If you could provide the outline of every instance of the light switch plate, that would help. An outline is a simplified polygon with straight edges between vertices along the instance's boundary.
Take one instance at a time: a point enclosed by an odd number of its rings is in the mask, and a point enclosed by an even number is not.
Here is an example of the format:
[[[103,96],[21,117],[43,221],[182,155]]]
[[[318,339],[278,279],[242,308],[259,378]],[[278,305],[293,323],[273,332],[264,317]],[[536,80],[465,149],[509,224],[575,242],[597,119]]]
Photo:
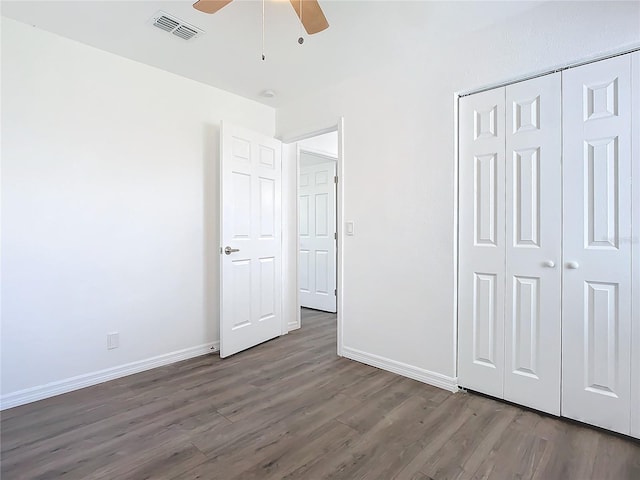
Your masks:
[[[346,221],[345,224],[346,235],[351,236],[355,235],[354,234],[354,222],[352,221]]]
[[[107,333],[107,349],[111,350],[119,347],[119,332],[109,332],[111,333]]]

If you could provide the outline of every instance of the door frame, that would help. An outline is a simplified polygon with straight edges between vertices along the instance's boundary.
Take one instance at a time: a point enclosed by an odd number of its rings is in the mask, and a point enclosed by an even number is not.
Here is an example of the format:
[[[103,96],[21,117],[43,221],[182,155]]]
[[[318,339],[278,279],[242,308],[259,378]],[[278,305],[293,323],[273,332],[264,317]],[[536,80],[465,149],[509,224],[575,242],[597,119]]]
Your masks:
[[[632,251],[631,255],[632,261],[632,277],[631,281],[632,289],[632,345],[640,346],[640,219],[640,142],[634,140],[640,140],[638,132],[640,128],[640,93],[637,89],[633,90],[633,79],[640,79],[640,52],[634,52],[631,58],[632,92],[632,115],[631,122],[632,128],[631,143],[632,169],[631,173],[632,181]],[[631,357],[631,372],[632,378],[640,379],[640,348],[632,348]],[[640,438],[640,409],[632,410],[631,415],[631,435]],[[640,380],[635,385],[631,384],[631,404],[640,405]]]
[[[338,132],[338,154],[335,158],[331,155],[311,148],[296,146],[296,160],[293,165],[295,172],[290,172],[287,164],[288,176],[292,173],[295,177],[295,192],[283,192],[283,197],[288,202],[295,201],[295,218],[283,216],[282,232],[287,232],[294,228],[296,233],[295,258],[290,258],[287,254],[291,249],[288,240],[283,241],[283,298],[290,303],[295,302],[297,314],[295,320],[289,319],[287,315],[283,315],[283,334],[301,327],[299,292],[299,253],[299,201],[298,197],[300,168],[299,161],[300,151],[306,151],[313,154],[327,157],[336,161],[336,174],[338,181],[336,188],[336,262],[337,260],[336,275],[337,339],[336,351],[338,355],[342,357],[343,345],[343,333],[344,253],[343,208],[344,188],[344,118],[340,117],[336,124],[326,127],[309,130],[303,133],[295,133],[282,135],[278,137],[284,145],[295,143],[327,133]],[[291,291],[292,285],[295,286],[295,298],[288,298],[287,291]],[[294,275],[289,274],[289,266],[293,266]],[[283,180],[283,190],[288,188]],[[295,221],[295,227],[290,224]],[[295,200],[291,196],[295,194]]]

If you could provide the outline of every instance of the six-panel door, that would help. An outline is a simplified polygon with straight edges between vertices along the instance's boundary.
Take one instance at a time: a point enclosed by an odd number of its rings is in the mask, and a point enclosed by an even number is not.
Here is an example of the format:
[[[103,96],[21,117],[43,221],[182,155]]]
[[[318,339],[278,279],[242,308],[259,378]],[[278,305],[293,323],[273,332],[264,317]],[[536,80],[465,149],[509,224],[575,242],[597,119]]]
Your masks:
[[[560,414],[561,301],[561,235],[562,229],[561,202],[562,173],[561,156],[561,78],[559,73],[506,86],[506,270],[504,399],[557,415]]]
[[[334,182],[336,162],[329,160],[300,168],[299,181],[299,296],[300,306],[336,313],[336,237],[335,183]],[[318,160],[322,157],[305,154]]]
[[[502,398],[504,385],[504,305],[505,263],[505,89],[501,88],[460,98],[460,155],[459,264],[459,325],[458,332],[459,352],[458,383],[464,387]]]
[[[631,57],[626,55],[568,70],[563,76],[564,190],[564,246],[562,384],[562,415],[626,434],[630,434],[631,330],[631,281],[632,269],[631,246]]]
[[[640,187],[632,190],[632,171],[640,178],[640,128],[632,126],[632,115],[640,126],[640,54],[635,53],[567,70],[561,74],[549,75],[461,98],[459,133],[459,357],[459,385],[555,414],[559,414],[626,434],[640,436],[640,300],[632,297],[640,297],[640,249],[637,234],[640,229]]]
[[[220,323],[221,357],[225,357],[280,335],[282,327],[281,306],[281,253],[282,249],[281,220],[281,142],[255,132],[225,123],[221,129],[221,314]]]

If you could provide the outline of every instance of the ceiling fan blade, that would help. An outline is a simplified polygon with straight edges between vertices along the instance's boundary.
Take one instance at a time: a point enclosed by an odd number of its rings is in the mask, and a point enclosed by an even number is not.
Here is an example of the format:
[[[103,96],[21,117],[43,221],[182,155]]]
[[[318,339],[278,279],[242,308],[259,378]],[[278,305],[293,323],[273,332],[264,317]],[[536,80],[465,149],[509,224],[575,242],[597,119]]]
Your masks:
[[[324,30],[330,26],[317,0],[290,0],[290,2],[300,19],[308,34],[314,34]]]
[[[196,9],[202,12],[206,13],[211,14],[215,13],[231,2],[233,0],[199,0],[192,6]]]

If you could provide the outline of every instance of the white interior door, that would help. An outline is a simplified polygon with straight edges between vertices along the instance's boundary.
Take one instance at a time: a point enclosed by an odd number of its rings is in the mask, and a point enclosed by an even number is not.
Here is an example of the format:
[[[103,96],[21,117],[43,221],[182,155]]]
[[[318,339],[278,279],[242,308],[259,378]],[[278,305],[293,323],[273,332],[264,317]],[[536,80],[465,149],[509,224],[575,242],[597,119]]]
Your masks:
[[[568,70],[563,73],[564,189],[564,235],[562,415],[623,433],[630,433],[631,329],[631,110],[631,69],[630,54]]]
[[[493,90],[461,98],[459,116],[459,202],[459,326],[458,331],[459,351],[459,384],[464,387],[502,398],[504,382],[504,305],[505,261],[505,88],[498,88]]]
[[[562,233],[561,196],[562,180],[561,157],[561,77],[558,73],[506,86],[506,287],[505,332],[505,375],[504,398],[508,400],[560,416],[561,347],[561,293]]]
[[[336,210],[335,199],[336,195],[334,182],[336,162],[303,152],[301,152],[301,164],[299,174],[299,296],[300,306],[336,313]]]
[[[282,255],[281,218],[281,143],[275,139],[238,127],[224,123],[221,127],[221,284],[220,347],[221,357],[228,356],[280,335],[282,327],[281,313]]]

